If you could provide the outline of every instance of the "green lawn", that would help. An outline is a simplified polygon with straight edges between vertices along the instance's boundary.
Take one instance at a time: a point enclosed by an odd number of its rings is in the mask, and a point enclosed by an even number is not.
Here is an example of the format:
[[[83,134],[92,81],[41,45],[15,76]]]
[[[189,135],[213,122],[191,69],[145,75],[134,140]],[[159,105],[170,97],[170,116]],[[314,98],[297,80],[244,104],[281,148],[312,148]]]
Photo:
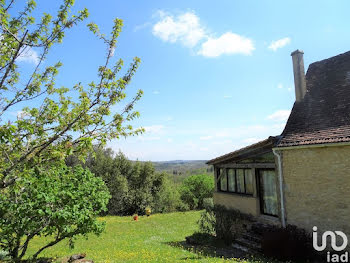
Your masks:
[[[186,261],[193,262],[222,262],[224,259],[217,257],[204,256],[202,253],[181,247],[180,242],[184,241],[186,236],[193,234],[198,228],[196,223],[199,218],[200,212],[197,211],[193,212],[181,212],[165,214],[156,214],[149,217],[139,217],[139,221],[133,221],[131,217],[114,217],[111,216],[100,218],[107,223],[106,230],[100,237],[92,236],[87,240],[83,238],[79,238],[76,243],[74,250],[70,250],[66,241],[63,242],[45,251],[40,255],[43,257],[56,257],[60,258],[77,253],[87,253],[87,259],[93,259],[96,263],[111,262],[180,262]],[[43,238],[38,238],[32,242],[29,252],[33,253],[39,246],[43,245]],[[225,259],[231,262],[242,262],[234,259]]]

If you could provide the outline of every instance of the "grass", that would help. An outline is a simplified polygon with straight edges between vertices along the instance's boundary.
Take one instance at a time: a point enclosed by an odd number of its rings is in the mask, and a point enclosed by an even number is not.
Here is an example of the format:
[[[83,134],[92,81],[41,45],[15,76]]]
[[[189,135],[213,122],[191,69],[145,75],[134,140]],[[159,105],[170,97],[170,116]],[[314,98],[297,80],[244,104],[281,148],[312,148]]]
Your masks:
[[[254,262],[235,259],[225,259],[218,257],[205,255],[201,252],[195,250],[181,245],[185,238],[198,230],[197,222],[201,212],[195,211],[190,212],[180,212],[165,214],[156,214],[149,217],[139,217],[139,221],[133,221],[131,217],[121,217],[109,216],[101,218],[100,220],[106,221],[106,231],[99,237],[91,235],[87,241],[85,238],[78,238],[74,250],[68,249],[68,242],[64,241],[55,246],[44,251],[40,257],[55,257],[61,259],[69,255],[80,253],[87,253],[86,259],[91,259],[98,263],[117,262],[218,262]],[[38,248],[44,244],[46,238],[37,238],[32,243],[29,249],[29,254],[35,252]]]

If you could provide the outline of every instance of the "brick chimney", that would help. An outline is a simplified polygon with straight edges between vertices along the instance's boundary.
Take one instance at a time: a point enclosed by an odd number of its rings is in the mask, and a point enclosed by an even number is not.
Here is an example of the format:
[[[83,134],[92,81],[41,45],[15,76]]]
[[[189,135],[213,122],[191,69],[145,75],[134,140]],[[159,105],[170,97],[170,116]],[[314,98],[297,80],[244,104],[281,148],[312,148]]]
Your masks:
[[[293,64],[294,81],[295,87],[296,102],[297,102],[301,101],[304,97],[306,93],[306,85],[305,76],[304,65],[303,56],[304,52],[300,50],[297,50],[291,53]]]

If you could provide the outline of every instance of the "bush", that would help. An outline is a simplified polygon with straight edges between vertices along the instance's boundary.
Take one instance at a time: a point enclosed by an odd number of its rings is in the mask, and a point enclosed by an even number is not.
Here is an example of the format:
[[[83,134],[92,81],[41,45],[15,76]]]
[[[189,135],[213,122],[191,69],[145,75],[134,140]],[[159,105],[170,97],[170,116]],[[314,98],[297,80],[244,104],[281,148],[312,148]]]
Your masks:
[[[219,205],[214,205],[212,199],[205,199],[203,203],[205,204],[205,209],[202,213],[199,222],[198,220],[200,230],[202,233],[211,234],[211,235],[215,234],[218,238],[223,240],[226,244],[230,244],[237,238],[239,234],[245,231],[244,226],[246,223],[255,221],[251,215],[242,213],[238,210],[232,209],[228,209],[223,206]]]
[[[312,245],[312,236],[303,229],[298,228],[292,225],[287,225],[287,227],[283,228],[275,226],[271,226],[263,231],[262,246],[263,253],[267,256],[273,257],[280,260],[302,260],[304,261],[315,257],[316,255]]]
[[[123,215],[144,214],[147,207],[151,208],[153,212],[169,212],[184,209],[178,190],[175,184],[169,180],[169,174],[156,172],[151,162],[135,162],[128,160],[124,154],[120,152],[115,155],[111,149],[105,149],[96,147],[87,160],[85,166],[89,168],[94,174],[102,178],[106,184],[112,196],[108,204],[108,214],[113,215]],[[70,157],[66,163],[73,166],[79,163],[77,158]]]
[[[227,243],[231,243],[242,233],[246,230],[245,225],[254,221],[253,215],[246,214],[236,209],[228,209],[221,205],[214,205],[214,209],[216,221],[216,233],[218,237],[222,239]]]
[[[89,170],[85,170],[81,167],[69,168],[65,166],[60,166],[53,170],[46,171],[38,168],[28,171],[27,176],[1,193],[0,200],[0,249],[6,250],[13,261],[19,261],[26,253],[30,241],[37,236],[48,236],[53,237],[51,241],[39,249],[33,256],[34,259],[45,249],[52,246],[65,239],[69,239],[70,246],[74,247],[74,240],[77,235],[82,235],[87,236],[88,233],[100,234],[104,228],[104,224],[96,219],[97,215],[105,210],[110,196],[106,187],[102,180],[92,174]]]
[[[180,189],[180,193],[182,201],[192,210],[195,209],[204,209],[203,202],[204,198],[209,198],[213,196],[214,184],[214,180],[212,176],[207,175],[203,174],[204,175],[194,175],[189,177],[184,180]]]
[[[215,216],[213,199],[211,198],[207,198],[203,200],[203,205],[205,209],[202,213],[201,213],[199,221],[198,220],[200,232],[203,233],[211,235],[215,235],[216,233],[216,220]]]
[[[188,210],[183,204],[178,190],[178,186],[173,183],[173,182],[169,180],[168,176],[165,176],[162,188],[161,189],[156,195],[155,197],[153,211],[162,213],[165,212],[172,212],[182,210]]]

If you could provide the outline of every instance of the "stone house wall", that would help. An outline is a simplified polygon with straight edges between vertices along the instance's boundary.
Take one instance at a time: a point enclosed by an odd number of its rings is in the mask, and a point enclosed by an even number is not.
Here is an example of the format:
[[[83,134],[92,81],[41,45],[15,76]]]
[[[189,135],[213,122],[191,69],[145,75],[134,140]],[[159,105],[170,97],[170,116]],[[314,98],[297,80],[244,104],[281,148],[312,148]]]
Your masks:
[[[312,232],[313,226],[317,226],[320,231],[333,231],[338,230],[342,231],[350,237],[350,146],[331,146],[333,147],[287,149],[282,151],[283,165],[284,194],[285,200],[286,220],[287,224],[292,224]]]

